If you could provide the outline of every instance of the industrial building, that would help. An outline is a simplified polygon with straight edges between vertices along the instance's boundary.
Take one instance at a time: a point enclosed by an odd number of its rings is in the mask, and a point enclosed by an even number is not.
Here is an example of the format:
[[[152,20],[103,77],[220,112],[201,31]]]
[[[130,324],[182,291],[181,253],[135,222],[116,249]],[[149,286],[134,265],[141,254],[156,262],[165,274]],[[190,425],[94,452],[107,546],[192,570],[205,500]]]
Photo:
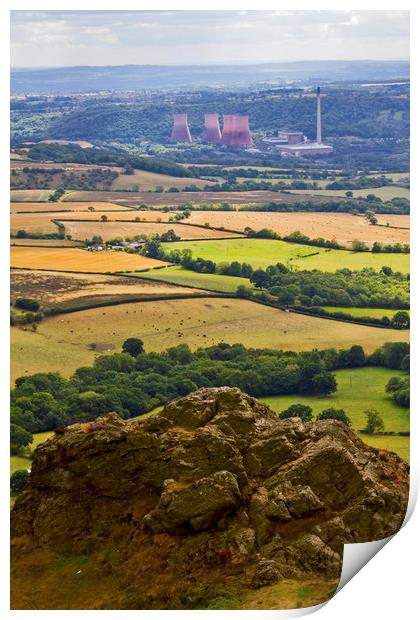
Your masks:
[[[275,145],[282,155],[298,157],[303,156],[312,156],[325,155],[329,154],[333,151],[333,147],[322,143],[321,105],[321,94],[320,87],[318,87],[316,97],[316,142],[309,142],[302,132],[284,132],[282,137],[286,138],[287,142],[283,143],[278,141]]]

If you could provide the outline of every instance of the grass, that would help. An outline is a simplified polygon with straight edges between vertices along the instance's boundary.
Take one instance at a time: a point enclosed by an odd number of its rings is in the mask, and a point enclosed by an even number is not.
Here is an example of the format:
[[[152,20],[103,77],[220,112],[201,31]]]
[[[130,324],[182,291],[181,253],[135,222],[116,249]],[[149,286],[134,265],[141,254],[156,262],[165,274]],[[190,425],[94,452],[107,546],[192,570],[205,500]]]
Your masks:
[[[368,317],[381,318],[385,316],[389,318],[392,318],[398,310],[394,309],[367,308],[342,307],[323,306],[324,309],[330,312],[341,312],[345,313],[350,314],[355,317]],[[406,312],[411,313],[407,309]]]
[[[190,298],[184,299],[141,302],[84,310],[65,315],[48,317],[39,324],[36,332],[18,327],[12,327],[12,378],[38,372],[59,371],[67,377],[78,367],[91,364],[97,354],[120,350],[124,340],[129,337],[140,337],[145,343],[146,351],[160,351],[184,342],[194,349],[224,341],[230,343],[240,342],[249,347],[264,347],[297,351],[331,347],[344,348],[361,342],[367,352],[371,352],[387,341],[409,341],[409,331],[391,330],[356,324],[351,324],[304,315],[286,312],[241,299],[212,298],[208,299]]]
[[[397,405],[385,392],[385,387],[389,379],[393,376],[404,375],[401,371],[377,367],[366,367],[364,368],[339,370],[334,372],[337,380],[338,389],[335,394],[323,397],[300,395],[270,397],[261,399],[265,402],[275,411],[279,412],[288,408],[291,404],[300,403],[308,405],[313,408],[314,417],[323,410],[331,407],[344,409],[351,420],[353,429],[358,430],[363,429],[366,423],[364,411],[370,408],[377,409],[383,418],[386,431],[399,432],[410,430],[410,422],[408,410]],[[408,460],[409,448],[409,437],[391,436],[369,437],[361,434],[362,439],[371,445],[395,451],[403,458]]]
[[[230,240],[178,242],[171,243],[170,250],[176,250],[191,249],[193,256],[217,262],[215,263],[236,261],[249,263],[255,268],[265,268],[278,262],[282,262],[290,267],[295,267],[308,270],[317,269],[333,272],[342,268],[348,268],[352,270],[359,270],[365,267],[370,267],[379,271],[384,264],[390,266],[394,271],[409,272],[409,254],[374,254],[370,252],[353,252],[345,250],[332,250],[275,240],[257,239],[230,239]]]
[[[382,186],[384,187],[352,190],[353,194],[353,197],[365,197],[369,194],[373,194],[385,201],[392,200],[392,198],[399,197],[410,199],[410,189],[397,186]],[[292,190],[294,194],[300,194],[316,196],[345,196],[347,190],[331,190],[322,189],[318,190]]]
[[[57,249],[42,247],[17,247],[11,246],[10,267],[34,269],[49,269],[61,271],[73,271],[102,273],[129,270],[137,270],[146,269],[166,264],[160,261],[135,254],[111,251],[93,252],[76,248],[61,248]]]
[[[235,293],[239,285],[251,286],[249,280],[245,278],[213,274],[204,274],[184,269],[177,265],[140,274],[140,277],[145,279],[150,278],[169,283],[200,288],[213,291],[227,293]]]

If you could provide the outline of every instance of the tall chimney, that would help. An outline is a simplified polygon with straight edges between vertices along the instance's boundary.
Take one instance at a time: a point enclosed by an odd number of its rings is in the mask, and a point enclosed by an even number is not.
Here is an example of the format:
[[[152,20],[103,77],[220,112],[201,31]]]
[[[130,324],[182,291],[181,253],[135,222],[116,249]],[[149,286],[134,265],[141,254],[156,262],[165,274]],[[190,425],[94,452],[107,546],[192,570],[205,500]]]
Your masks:
[[[173,113],[173,126],[170,140],[173,142],[182,142],[191,143],[192,139],[188,125],[187,114],[185,113]]]
[[[320,144],[322,143],[321,122],[321,100],[320,87],[317,87],[317,97],[316,95],[317,103],[317,118],[316,137],[316,141],[319,145]]]
[[[203,141],[206,142],[215,144],[221,142],[221,134],[219,124],[219,117],[218,113],[205,113],[204,116],[205,119],[204,124]]]

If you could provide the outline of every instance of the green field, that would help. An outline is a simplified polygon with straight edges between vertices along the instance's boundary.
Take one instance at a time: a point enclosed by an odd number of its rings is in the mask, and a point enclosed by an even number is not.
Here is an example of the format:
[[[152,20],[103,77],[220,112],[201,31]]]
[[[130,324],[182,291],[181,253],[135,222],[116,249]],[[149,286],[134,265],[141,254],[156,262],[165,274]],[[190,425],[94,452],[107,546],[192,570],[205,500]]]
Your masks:
[[[386,201],[396,197],[401,197],[410,199],[410,189],[397,186],[384,186],[381,187],[351,190],[353,193],[353,197],[365,197],[369,194],[373,194]],[[294,194],[305,194],[328,196],[345,196],[348,190],[331,190],[322,189],[318,190],[293,190]]]
[[[366,367],[362,368],[338,370],[334,372],[337,380],[338,389],[335,394],[324,397],[298,395],[269,397],[262,400],[268,404],[277,412],[287,409],[291,404],[298,403],[306,404],[312,407],[315,415],[327,408],[331,407],[344,409],[352,422],[352,427],[356,430],[363,429],[366,421],[364,411],[369,408],[376,408],[383,417],[385,425],[385,431],[391,431],[395,432],[408,431],[410,427],[408,410],[395,404],[391,398],[385,393],[385,387],[390,377],[404,375],[401,371],[378,367]]]
[[[142,272],[139,277],[147,279],[147,278],[154,279],[169,283],[192,287],[196,287],[217,292],[230,293],[235,293],[239,285],[251,286],[249,281],[245,278],[213,274],[204,274],[184,269],[180,266],[173,266],[162,269],[157,269],[146,272]]]
[[[341,312],[345,313],[350,314],[355,317],[366,317],[381,318],[385,316],[391,319],[395,314],[399,310],[393,309],[367,308],[343,307],[323,306],[324,310],[331,312]],[[409,314],[410,314],[410,310],[404,310]]]
[[[278,262],[282,262],[288,266],[311,270],[316,269],[333,272],[342,268],[348,268],[352,270],[359,270],[365,267],[370,267],[379,271],[383,265],[390,266],[394,271],[409,272],[409,262],[410,258],[408,254],[376,254],[369,252],[353,252],[345,250],[333,250],[305,245],[290,243],[278,240],[252,239],[240,239],[189,241],[171,243],[168,249],[175,250],[191,249],[193,256],[215,261],[216,263],[237,261],[250,263],[254,268],[265,268]]]

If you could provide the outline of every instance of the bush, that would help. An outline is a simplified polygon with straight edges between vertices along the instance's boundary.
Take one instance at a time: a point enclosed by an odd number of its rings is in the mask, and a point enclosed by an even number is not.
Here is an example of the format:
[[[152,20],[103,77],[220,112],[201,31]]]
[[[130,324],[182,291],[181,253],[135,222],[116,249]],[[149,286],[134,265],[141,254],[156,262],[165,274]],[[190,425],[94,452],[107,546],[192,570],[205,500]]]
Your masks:
[[[18,496],[26,487],[29,482],[30,478],[30,472],[26,470],[18,470],[11,475],[10,480],[10,493],[12,497]]]
[[[281,419],[285,419],[293,417],[297,417],[301,418],[304,422],[310,422],[312,419],[312,408],[306,405],[297,403],[297,404],[290,405],[287,409],[280,412],[278,417]]]
[[[40,304],[34,299],[28,298],[17,298],[15,302],[15,307],[24,310],[33,311],[31,312],[36,312],[40,309]]]
[[[351,422],[343,409],[327,408],[329,409],[324,410],[317,416],[317,420],[336,420],[341,422],[350,427],[351,426]]]
[[[369,409],[364,412],[366,415],[366,421],[365,432],[369,434],[374,434],[375,432],[379,432],[383,431],[385,427],[384,422],[378,411],[374,409]]]

